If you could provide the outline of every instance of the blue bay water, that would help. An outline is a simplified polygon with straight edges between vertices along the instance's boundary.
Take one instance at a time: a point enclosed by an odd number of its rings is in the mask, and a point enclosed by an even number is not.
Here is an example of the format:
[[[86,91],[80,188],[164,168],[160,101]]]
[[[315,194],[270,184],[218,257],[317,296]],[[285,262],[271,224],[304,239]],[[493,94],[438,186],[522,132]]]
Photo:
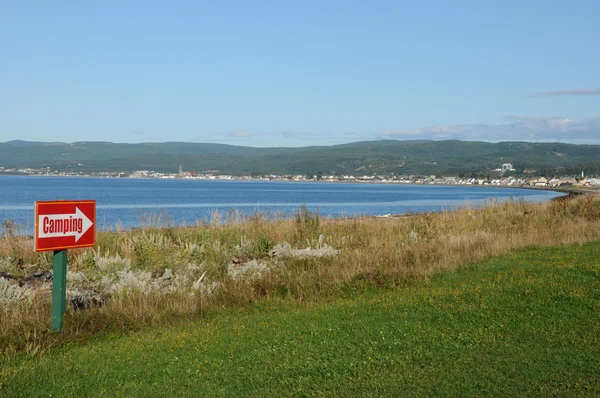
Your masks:
[[[468,204],[478,206],[491,199],[504,200],[511,198],[522,198],[528,201],[546,201],[561,194],[557,192],[471,186],[448,186],[381,184],[319,183],[299,182],[127,179],[12,176],[0,176],[0,220],[14,220],[26,231],[33,233],[33,210],[35,200],[78,199],[95,199],[97,203],[97,224],[100,229],[111,229],[118,225],[124,228],[140,226],[157,215],[175,225],[193,225],[200,221],[207,222],[215,212],[221,214],[223,221],[234,210],[242,214],[249,215],[261,212],[271,215],[289,216],[295,213],[302,205],[324,216],[338,217],[345,216],[400,214],[408,212],[419,212],[447,210]]]

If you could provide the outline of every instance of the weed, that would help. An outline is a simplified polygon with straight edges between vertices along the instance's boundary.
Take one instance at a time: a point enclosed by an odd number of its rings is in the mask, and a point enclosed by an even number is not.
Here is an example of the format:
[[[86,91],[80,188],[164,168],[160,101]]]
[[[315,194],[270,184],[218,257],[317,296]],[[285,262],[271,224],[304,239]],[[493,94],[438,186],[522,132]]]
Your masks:
[[[320,218],[318,212],[313,212],[308,209],[305,205],[302,205],[296,214],[295,218],[296,230],[296,241],[302,242],[309,241],[314,238],[319,235],[319,230]]]
[[[264,235],[259,235],[255,241],[255,252],[260,256],[268,256],[273,248],[274,246],[272,242]]]

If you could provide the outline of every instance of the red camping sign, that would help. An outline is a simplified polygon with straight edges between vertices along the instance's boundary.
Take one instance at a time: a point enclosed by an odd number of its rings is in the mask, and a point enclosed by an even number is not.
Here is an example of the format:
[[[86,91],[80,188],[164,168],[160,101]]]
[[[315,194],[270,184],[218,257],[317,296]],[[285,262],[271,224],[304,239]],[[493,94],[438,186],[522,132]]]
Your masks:
[[[80,201],[62,200],[60,201],[36,201],[35,206],[35,250],[39,252],[41,251],[60,250],[94,246],[95,240],[96,200],[84,200]]]

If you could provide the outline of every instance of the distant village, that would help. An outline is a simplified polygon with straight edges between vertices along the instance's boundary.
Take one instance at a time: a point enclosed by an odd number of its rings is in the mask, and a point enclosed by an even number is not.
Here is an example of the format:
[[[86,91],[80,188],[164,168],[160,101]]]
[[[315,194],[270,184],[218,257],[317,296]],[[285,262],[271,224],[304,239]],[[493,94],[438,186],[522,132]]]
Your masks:
[[[159,179],[213,180],[246,180],[269,181],[338,182],[371,183],[419,184],[442,185],[482,185],[524,187],[600,187],[600,178],[594,177],[586,177],[583,172],[580,176],[568,176],[557,178],[551,178],[543,176],[529,177],[521,177],[511,176],[510,172],[514,171],[512,164],[504,163],[501,168],[493,170],[496,177],[490,178],[469,178],[453,176],[419,175],[291,175],[270,174],[266,175],[234,175],[220,174],[216,171],[212,172],[198,173],[191,171],[184,171],[181,166],[178,172],[172,173],[166,173],[147,170],[141,170],[130,172],[94,172],[54,171],[49,169],[17,168],[8,168],[0,167],[0,174],[45,176],[116,178]]]

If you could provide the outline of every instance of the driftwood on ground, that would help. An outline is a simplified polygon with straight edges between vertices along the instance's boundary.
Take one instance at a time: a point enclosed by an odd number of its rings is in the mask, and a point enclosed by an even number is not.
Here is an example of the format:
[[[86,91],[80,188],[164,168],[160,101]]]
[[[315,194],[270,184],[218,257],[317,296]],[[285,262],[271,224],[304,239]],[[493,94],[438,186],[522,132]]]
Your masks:
[[[279,244],[272,249],[271,254],[273,257],[280,256],[284,256],[300,258],[309,258],[331,256],[335,256],[339,254],[339,250],[334,249],[327,245],[323,245],[319,248],[312,248],[308,247],[304,249],[294,249],[288,244]]]

